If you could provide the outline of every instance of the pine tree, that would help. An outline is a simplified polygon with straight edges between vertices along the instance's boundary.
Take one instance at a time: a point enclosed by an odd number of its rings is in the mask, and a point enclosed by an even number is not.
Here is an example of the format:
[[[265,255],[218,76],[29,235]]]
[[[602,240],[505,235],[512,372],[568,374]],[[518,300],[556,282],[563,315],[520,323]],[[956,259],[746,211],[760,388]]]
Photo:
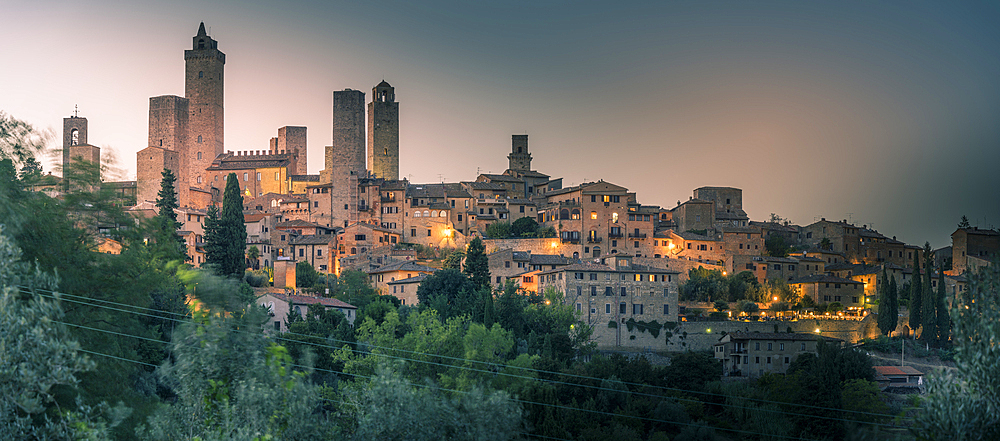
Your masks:
[[[490,274],[488,264],[488,260],[482,240],[478,236],[471,241],[467,247],[464,274],[473,282],[477,289],[490,287]]]
[[[922,293],[920,265],[918,253],[915,253],[913,265],[913,275],[911,279],[910,288],[909,317],[908,323],[911,331],[916,335],[916,331],[921,325],[922,301],[923,297]]]
[[[943,272],[939,274],[938,287],[938,292],[936,297],[937,303],[937,329],[939,342],[943,344],[947,342],[950,338],[951,324],[950,316],[947,305],[946,300],[945,278]]]
[[[878,314],[878,327],[882,334],[888,335],[895,329],[898,315],[896,301],[894,292],[889,292],[892,288],[888,279],[886,270],[883,268],[882,277],[878,286],[879,301]]]
[[[964,214],[961,218],[959,225],[958,223],[958,228],[961,229],[970,228],[970,224],[968,218]]]
[[[156,230],[156,242],[163,249],[168,250],[168,260],[181,258],[186,260],[190,260],[185,251],[185,245],[182,237],[176,234],[183,224],[177,220],[176,210],[179,206],[175,189],[176,176],[168,169],[164,169],[161,173],[161,187],[158,193],[155,205],[159,211],[154,220],[154,226]]]

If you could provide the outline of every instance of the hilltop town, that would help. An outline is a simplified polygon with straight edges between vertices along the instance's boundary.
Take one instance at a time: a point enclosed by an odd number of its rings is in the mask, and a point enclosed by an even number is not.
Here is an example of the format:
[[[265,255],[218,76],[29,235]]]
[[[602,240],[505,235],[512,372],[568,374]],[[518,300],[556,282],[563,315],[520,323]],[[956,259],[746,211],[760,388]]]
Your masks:
[[[694,188],[690,197],[670,207],[645,204],[625,186],[600,180],[564,188],[562,179],[534,168],[527,135],[512,135],[507,169],[502,174],[479,174],[474,181],[417,183],[400,178],[399,104],[394,86],[383,80],[372,88],[370,98],[361,90],[346,89],[332,92],[333,128],[331,144],[324,147],[324,165],[318,174],[308,174],[307,127],[285,126],[260,150],[226,150],[224,140],[224,69],[226,55],[201,23],[189,49],[185,51],[185,94],[149,97],[148,146],[136,154],[137,181],[107,182],[137,216],[152,217],[164,168],[175,174],[180,230],[193,266],[204,263],[204,224],[209,206],[220,206],[227,176],[235,175],[242,193],[249,269],[274,268],[277,287],[294,287],[294,264],[307,261],[319,273],[338,274],[346,270],[364,271],[381,293],[397,295],[404,304],[417,304],[416,291],[422,277],[435,271],[434,264],[405,269],[401,264],[464,249],[472,238],[482,238],[490,255],[491,283],[498,288],[508,281],[533,292],[550,285],[566,294],[566,301],[592,325],[635,320],[676,323],[680,320],[679,287],[694,267],[734,274],[749,271],[759,284],[774,279],[785,281],[796,292],[810,295],[815,305],[839,303],[841,314],[863,318],[878,301],[878,288],[883,268],[900,286],[910,283],[914,259],[922,260],[924,249],[846,220],[820,220],[806,226],[796,225],[775,215],[768,219],[751,220],[744,209],[742,189],[722,186]],[[944,277],[951,295],[965,288],[965,269],[981,267],[1000,249],[996,231],[962,227],[953,234],[954,246],[934,251],[937,264],[951,263]],[[100,148],[87,143],[88,119],[74,115],[63,120],[63,161],[100,162]],[[602,345],[660,348],[661,344],[623,340],[620,331],[595,333]],[[871,326],[832,333],[852,341],[878,333]],[[585,273],[592,278],[575,284],[569,279]],[[606,290],[621,299],[604,301]]]

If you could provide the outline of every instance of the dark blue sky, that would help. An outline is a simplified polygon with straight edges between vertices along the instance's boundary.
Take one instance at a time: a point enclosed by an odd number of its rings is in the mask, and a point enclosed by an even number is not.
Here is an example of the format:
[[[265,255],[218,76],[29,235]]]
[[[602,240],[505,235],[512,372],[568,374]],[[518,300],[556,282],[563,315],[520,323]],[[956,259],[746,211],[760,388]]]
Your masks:
[[[506,2],[491,4],[456,2],[133,2],[17,2],[5,8],[20,19],[5,24],[0,55],[10,63],[1,71],[0,110],[55,131],[76,103],[91,123],[90,142],[116,151],[124,174],[134,174],[134,153],[145,147],[149,96],[183,93],[183,53],[202,20],[226,54],[226,149],[261,150],[280,125],[308,126],[311,173],[322,168],[322,147],[331,143],[331,91],[352,88],[368,91],[383,78],[395,86],[401,109],[401,173],[416,182],[472,180],[478,172],[505,170],[511,134],[528,133],[536,169],[574,184],[602,178],[637,191],[640,202],[671,207],[701,185],[743,187],[745,208],[755,220],[777,213],[803,226],[821,217],[853,220],[910,243],[946,246],[961,214],[983,227],[1000,226],[1000,23],[1000,2],[856,2]]]

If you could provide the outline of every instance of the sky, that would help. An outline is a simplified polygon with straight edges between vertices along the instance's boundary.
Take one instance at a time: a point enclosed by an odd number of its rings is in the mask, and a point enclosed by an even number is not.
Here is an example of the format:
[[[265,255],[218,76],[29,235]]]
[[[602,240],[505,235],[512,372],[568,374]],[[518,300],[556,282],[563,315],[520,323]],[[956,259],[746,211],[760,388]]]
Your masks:
[[[772,212],[802,226],[823,218],[849,220],[911,244],[947,247],[961,215],[983,229],[1000,225],[1000,2],[877,2],[671,1],[646,2],[548,1],[461,2],[319,1],[11,1],[3,7],[7,19],[0,31],[0,111],[53,133],[53,148],[61,137],[61,121],[77,107],[89,124],[88,142],[117,158],[118,179],[135,179],[135,153],[147,146],[149,96],[183,95],[184,54],[202,21],[225,55],[225,150],[265,150],[280,126],[307,126],[310,174],[323,168],[323,149],[332,139],[332,91],[350,88],[367,92],[383,79],[393,85],[400,108],[400,176],[417,183],[472,180],[480,173],[505,171],[513,134],[528,134],[533,169],[564,180],[565,186],[602,179],[631,189],[641,203],[672,208],[702,185],[743,188],[743,206],[753,220],[766,220]]]

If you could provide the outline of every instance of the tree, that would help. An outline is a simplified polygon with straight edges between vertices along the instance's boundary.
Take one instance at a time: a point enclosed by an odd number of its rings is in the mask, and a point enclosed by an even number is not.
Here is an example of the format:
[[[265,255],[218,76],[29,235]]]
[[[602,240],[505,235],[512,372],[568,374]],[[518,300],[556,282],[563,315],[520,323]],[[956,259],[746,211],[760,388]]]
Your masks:
[[[958,225],[959,230],[960,229],[964,229],[972,227],[971,226],[967,217],[968,216],[963,215]]]
[[[256,245],[252,245],[247,249],[246,256],[250,263],[250,267],[257,270],[258,264],[258,260],[261,254],[259,249]]]
[[[898,303],[895,292],[894,281],[890,281],[887,275],[887,271],[884,267],[878,290],[879,297],[878,314],[878,327],[882,334],[890,335],[896,328],[898,320]]]
[[[772,234],[767,237],[765,241],[765,247],[770,257],[787,257],[790,250],[790,248],[786,243],[784,237],[776,234]]]
[[[923,293],[922,289],[920,265],[918,253],[914,253],[913,272],[913,276],[910,282],[910,287],[909,318],[908,322],[910,329],[916,337],[916,331],[922,324],[922,307]]]
[[[713,306],[715,310],[721,312],[725,311],[729,309],[729,304],[724,300],[716,300]]]
[[[461,263],[465,256],[464,251],[456,250],[448,255],[445,259],[442,265],[442,269],[452,269],[461,270]]]
[[[179,259],[188,260],[183,239],[177,232],[183,224],[177,220],[177,215],[175,211],[179,206],[175,189],[176,176],[168,169],[164,169],[161,173],[161,187],[158,192],[156,201],[157,213],[155,218],[156,229],[155,240],[161,249],[165,249],[168,256],[167,259]]]
[[[78,407],[60,407],[57,403],[59,388],[75,390],[79,382],[78,374],[95,369],[96,364],[80,352],[81,347],[60,321],[64,316],[58,296],[51,300],[39,290],[32,288],[20,289],[18,285],[35,286],[42,289],[53,289],[56,285],[54,278],[37,272],[31,276],[28,265],[19,262],[21,252],[5,234],[0,224],[0,348],[4,349],[0,361],[0,434],[7,439],[110,439],[108,430],[120,422],[120,417],[110,423],[90,419],[89,408],[78,402]],[[118,409],[117,413],[122,418],[127,415],[127,409]]]
[[[463,271],[466,276],[472,281],[476,288],[490,288],[490,278],[489,265],[482,240],[476,236],[468,245],[466,252],[465,267]]]
[[[502,239],[510,237],[511,225],[509,222],[499,222],[499,221],[488,225],[484,231],[484,235],[489,238]]]
[[[217,274],[232,277],[241,277],[245,268],[245,243],[247,234],[242,212],[243,202],[236,173],[229,173],[223,197],[223,206],[217,222],[212,221],[213,225],[209,226],[211,211],[206,222],[206,254],[207,262],[214,267]]]
[[[833,246],[833,245],[829,238],[824,237],[819,243],[819,247],[822,249],[827,250],[832,250]]]
[[[223,235],[221,222],[218,209],[215,205],[210,205],[207,210],[204,226],[204,247],[206,260],[204,266],[209,267],[215,267],[221,264],[222,257],[225,252],[226,246]]]
[[[421,309],[430,308],[437,310],[440,316],[445,319],[462,315],[476,316],[481,307],[477,307],[481,298],[478,294],[479,289],[472,281],[457,270],[445,269],[436,272],[427,276],[418,288],[417,295]]]
[[[951,325],[951,321],[946,301],[945,277],[943,271],[939,273],[938,290],[936,297],[937,328],[939,344],[944,344],[950,339]]]
[[[925,243],[924,252],[924,273],[922,287],[922,310],[921,314],[922,328],[921,338],[927,341],[937,341],[937,318],[936,314],[937,306],[936,295],[932,287],[931,281],[932,277],[932,256],[929,243]]]
[[[929,376],[927,383],[927,393],[913,430],[917,438],[931,440],[991,440],[1000,439],[1000,362],[1000,347],[997,343],[1000,339],[1000,268],[992,264],[971,275],[966,296],[956,296],[951,299],[953,306],[950,310],[955,357],[955,369],[939,371]]]
[[[533,237],[538,229],[538,223],[533,217],[523,217],[516,220],[511,224],[510,231],[510,236],[515,237]]]
[[[309,262],[305,261],[300,261],[296,263],[295,273],[296,281],[296,286],[299,290],[303,290],[323,292],[326,285],[322,279],[323,275],[317,272]]]

